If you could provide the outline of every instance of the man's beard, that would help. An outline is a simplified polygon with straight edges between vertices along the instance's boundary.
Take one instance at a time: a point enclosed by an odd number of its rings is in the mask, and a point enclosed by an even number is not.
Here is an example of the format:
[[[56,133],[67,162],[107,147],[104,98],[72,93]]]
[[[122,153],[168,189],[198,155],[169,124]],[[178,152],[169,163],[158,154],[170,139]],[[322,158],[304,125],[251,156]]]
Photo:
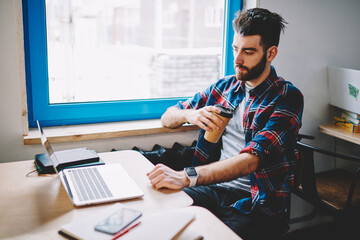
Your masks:
[[[258,64],[249,70],[247,67],[240,65],[235,65],[235,69],[236,75],[237,80],[248,81],[258,78],[261,75],[265,68],[266,64],[266,53],[264,53],[262,58]],[[236,68],[239,67],[246,69],[247,73],[245,73],[241,71],[237,71]]]

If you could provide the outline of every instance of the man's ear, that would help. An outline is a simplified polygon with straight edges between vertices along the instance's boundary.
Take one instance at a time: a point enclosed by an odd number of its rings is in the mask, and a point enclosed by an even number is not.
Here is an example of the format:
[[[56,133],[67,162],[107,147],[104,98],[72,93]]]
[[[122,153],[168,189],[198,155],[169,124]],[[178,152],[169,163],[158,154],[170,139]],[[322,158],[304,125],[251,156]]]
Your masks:
[[[278,52],[278,48],[276,46],[272,46],[268,48],[267,51],[267,60],[268,62],[272,62],[276,56]]]

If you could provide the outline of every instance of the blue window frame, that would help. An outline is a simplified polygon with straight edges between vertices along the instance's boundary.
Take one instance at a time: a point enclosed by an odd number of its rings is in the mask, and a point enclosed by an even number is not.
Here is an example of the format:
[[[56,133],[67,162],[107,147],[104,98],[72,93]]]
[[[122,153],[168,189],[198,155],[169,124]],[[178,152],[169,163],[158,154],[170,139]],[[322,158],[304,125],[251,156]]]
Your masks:
[[[29,127],[36,127],[36,120],[40,120],[43,126],[48,126],[89,123],[133,120],[148,119],[154,119],[159,118],[168,107],[174,105],[180,100],[184,100],[186,98],[173,98],[117,101],[101,102],[54,104],[49,104],[47,56],[46,26],[45,5],[45,0],[23,0],[24,41],[25,51],[26,79],[28,106],[28,113]],[[242,8],[242,0],[226,0],[224,19],[225,24],[223,36],[224,41],[223,50],[223,75],[227,75],[234,74],[232,48],[231,48],[233,36],[232,21],[235,13]]]

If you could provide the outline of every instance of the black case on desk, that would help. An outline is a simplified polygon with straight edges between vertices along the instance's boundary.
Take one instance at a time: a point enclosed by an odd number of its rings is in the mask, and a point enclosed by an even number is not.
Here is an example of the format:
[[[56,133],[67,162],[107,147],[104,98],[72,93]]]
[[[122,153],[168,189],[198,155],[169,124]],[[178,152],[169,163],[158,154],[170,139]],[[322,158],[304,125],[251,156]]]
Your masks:
[[[74,158],[66,159],[68,160],[64,161],[58,165],[57,169],[60,170],[69,167],[91,166],[94,165],[101,165],[105,164],[101,159],[96,153],[95,151],[87,150],[89,149],[85,149],[83,150],[91,151],[94,155],[94,157],[81,159],[81,157],[77,154],[75,154]],[[50,174],[55,173],[55,171],[51,161],[46,153],[35,154],[35,164],[39,175],[44,174]],[[71,156],[71,154],[68,154],[73,150],[65,150],[67,155]],[[92,156],[87,154],[85,156],[87,157]],[[75,149],[78,150],[80,149]]]

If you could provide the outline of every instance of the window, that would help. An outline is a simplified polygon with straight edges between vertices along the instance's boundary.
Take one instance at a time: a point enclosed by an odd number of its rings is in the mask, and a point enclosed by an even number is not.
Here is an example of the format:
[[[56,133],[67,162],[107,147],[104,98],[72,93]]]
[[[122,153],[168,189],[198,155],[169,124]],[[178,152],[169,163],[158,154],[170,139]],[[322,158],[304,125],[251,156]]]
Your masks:
[[[231,23],[235,13],[241,6],[241,1],[225,0],[111,0],[104,1],[89,0],[23,0],[24,36],[29,120],[30,127],[35,127],[36,120],[40,120],[44,126],[158,118],[170,106],[215,82],[221,75],[233,73],[231,47],[233,33]],[[224,19],[223,24],[219,24],[219,19]]]
[[[208,5],[205,7],[204,18],[205,26],[210,27],[221,27],[223,24],[224,15],[220,6],[223,4],[223,1],[219,0],[213,5]]]

